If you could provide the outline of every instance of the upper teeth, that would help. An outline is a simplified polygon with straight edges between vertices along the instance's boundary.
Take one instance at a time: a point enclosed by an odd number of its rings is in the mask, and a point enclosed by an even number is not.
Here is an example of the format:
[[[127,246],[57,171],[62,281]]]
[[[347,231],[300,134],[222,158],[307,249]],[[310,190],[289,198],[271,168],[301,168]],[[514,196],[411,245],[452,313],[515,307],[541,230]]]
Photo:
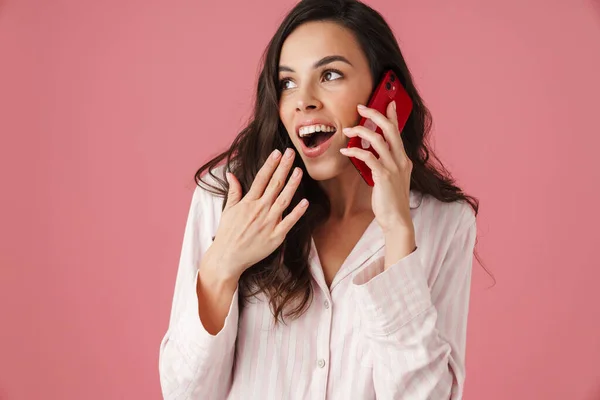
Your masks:
[[[334,132],[337,130],[333,127],[319,124],[316,125],[304,126],[299,129],[299,133],[300,137],[304,137],[309,136],[316,132]]]

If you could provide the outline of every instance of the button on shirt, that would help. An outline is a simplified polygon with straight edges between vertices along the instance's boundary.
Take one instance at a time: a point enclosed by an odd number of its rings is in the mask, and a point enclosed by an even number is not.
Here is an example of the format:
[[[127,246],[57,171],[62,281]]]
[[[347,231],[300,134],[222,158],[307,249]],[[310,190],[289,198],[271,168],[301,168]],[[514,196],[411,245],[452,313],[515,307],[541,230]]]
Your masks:
[[[476,232],[475,214],[467,202],[444,203],[415,191],[410,191],[410,207],[418,249],[384,270],[384,251],[387,244],[376,220],[372,221],[335,276],[330,287],[326,284],[315,245],[311,242],[310,264],[314,296],[309,308],[301,317],[275,326],[267,299],[263,294],[239,310],[236,289],[223,329],[214,336],[205,331],[198,314],[198,299],[195,291],[199,262],[211,244],[220,220],[223,199],[198,186],[193,194],[184,234],[168,328],[160,344],[159,367],[161,387],[164,399],[259,400],[302,399],[401,399],[410,400],[461,399],[465,380],[465,346],[472,263]],[[222,165],[214,173],[224,175]],[[202,179],[214,182],[209,174]]]

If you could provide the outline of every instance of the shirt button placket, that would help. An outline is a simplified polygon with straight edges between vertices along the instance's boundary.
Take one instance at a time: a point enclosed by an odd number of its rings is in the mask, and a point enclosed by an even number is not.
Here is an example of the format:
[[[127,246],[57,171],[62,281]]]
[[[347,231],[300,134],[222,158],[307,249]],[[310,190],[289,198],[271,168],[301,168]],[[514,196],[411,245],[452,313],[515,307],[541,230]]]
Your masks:
[[[322,303],[324,308],[320,322],[323,329],[319,329],[319,333],[317,349],[318,350],[316,363],[317,369],[316,373],[323,376],[320,377],[322,384],[319,398],[325,399],[327,394],[328,378],[329,368],[326,368],[327,364],[327,360],[330,356],[330,341],[332,322],[332,311],[331,302],[327,293],[323,293],[325,299]]]

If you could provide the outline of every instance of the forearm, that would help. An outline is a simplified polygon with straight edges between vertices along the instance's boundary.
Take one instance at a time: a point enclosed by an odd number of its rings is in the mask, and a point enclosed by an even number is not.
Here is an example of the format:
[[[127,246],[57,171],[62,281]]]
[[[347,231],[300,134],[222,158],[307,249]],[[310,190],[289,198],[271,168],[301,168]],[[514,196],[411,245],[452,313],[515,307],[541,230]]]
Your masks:
[[[237,286],[229,286],[209,273],[201,274],[190,260],[185,260],[181,264],[177,282],[173,309],[169,329],[161,344],[160,357],[160,377],[164,399],[199,398],[224,398],[229,389],[234,357],[237,326],[239,316]],[[214,321],[222,317],[220,325]],[[209,268],[202,268],[204,272]]]
[[[239,278],[235,277],[226,277],[219,273],[220,269],[218,263],[213,257],[206,256],[199,268],[198,277],[196,284],[196,291],[198,298],[198,311],[201,322],[208,333],[215,335],[222,330],[232,302]]]
[[[415,251],[402,259],[386,270],[369,279],[369,273],[363,278],[359,275],[355,280],[359,309],[366,326],[365,333],[374,359],[374,383],[378,397],[394,399],[456,399],[448,394],[454,390],[453,377],[457,378],[457,384],[462,385],[461,368],[450,358],[457,355],[451,353],[452,345],[440,335],[437,310],[433,304],[419,253]]]
[[[385,247],[384,270],[386,270],[390,267],[416,250],[417,246],[415,236],[414,229],[406,228],[398,228],[397,230],[391,231],[385,233],[385,241],[386,245]]]
[[[436,327],[437,313],[434,307],[431,307],[410,321],[395,333],[388,335],[376,335],[371,333],[368,337],[374,361],[374,382],[378,397],[402,400],[440,399],[451,400],[459,399],[463,389],[464,379],[462,357],[453,352],[451,344],[444,340]]]
[[[476,235],[476,222],[467,221],[468,227],[457,230],[449,245],[442,244],[444,251],[441,264],[431,287],[427,267],[422,261],[428,258],[422,252],[431,250],[425,245],[405,256],[400,252],[386,254],[386,261],[393,264],[384,271],[380,258],[354,277],[355,294],[366,329],[366,336],[369,341],[374,360],[374,381],[377,394],[384,398],[403,399],[462,399],[465,377],[465,358],[467,325],[473,252]],[[407,243],[399,241],[401,248]],[[397,263],[392,261],[401,256]]]

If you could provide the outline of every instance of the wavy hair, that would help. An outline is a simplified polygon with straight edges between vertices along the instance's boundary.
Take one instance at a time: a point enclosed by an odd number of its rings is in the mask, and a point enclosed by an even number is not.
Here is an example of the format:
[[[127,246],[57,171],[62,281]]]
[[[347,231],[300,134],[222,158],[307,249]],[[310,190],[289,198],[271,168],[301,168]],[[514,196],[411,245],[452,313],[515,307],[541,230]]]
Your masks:
[[[243,194],[247,193],[257,173],[275,148],[283,152],[288,147],[294,147],[279,117],[279,104],[280,94],[278,68],[281,49],[285,40],[296,28],[305,23],[315,21],[325,21],[337,23],[353,33],[369,63],[372,81],[377,82],[385,70],[392,69],[397,75],[413,102],[413,110],[403,130],[403,143],[407,154],[413,163],[410,189],[432,196],[443,202],[467,201],[477,215],[480,202],[475,198],[462,192],[451,175],[429,146],[428,139],[432,121],[430,114],[417,90],[398,44],[388,24],[378,12],[357,0],[301,0],[286,16],[272,38],[262,56],[262,67],[258,80],[253,113],[247,125],[235,138],[229,148],[202,165],[195,175],[195,180],[198,185],[204,184],[208,191],[227,199],[228,183],[212,171],[223,162],[227,170],[234,174],[241,183]],[[294,167],[301,167],[305,173],[291,203],[282,216],[287,215],[303,197],[307,197],[311,205],[304,215],[288,234],[282,244],[271,254],[245,271],[240,277],[240,308],[251,297],[263,292],[268,299],[276,323],[288,317],[298,318],[310,304],[313,295],[308,257],[310,252],[312,232],[318,225],[326,220],[330,212],[329,199],[317,183],[309,175],[300,157],[296,157]],[[207,172],[217,181],[218,185],[209,184],[201,179]],[[475,250],[475,256],[482,266],[481,260]]]

